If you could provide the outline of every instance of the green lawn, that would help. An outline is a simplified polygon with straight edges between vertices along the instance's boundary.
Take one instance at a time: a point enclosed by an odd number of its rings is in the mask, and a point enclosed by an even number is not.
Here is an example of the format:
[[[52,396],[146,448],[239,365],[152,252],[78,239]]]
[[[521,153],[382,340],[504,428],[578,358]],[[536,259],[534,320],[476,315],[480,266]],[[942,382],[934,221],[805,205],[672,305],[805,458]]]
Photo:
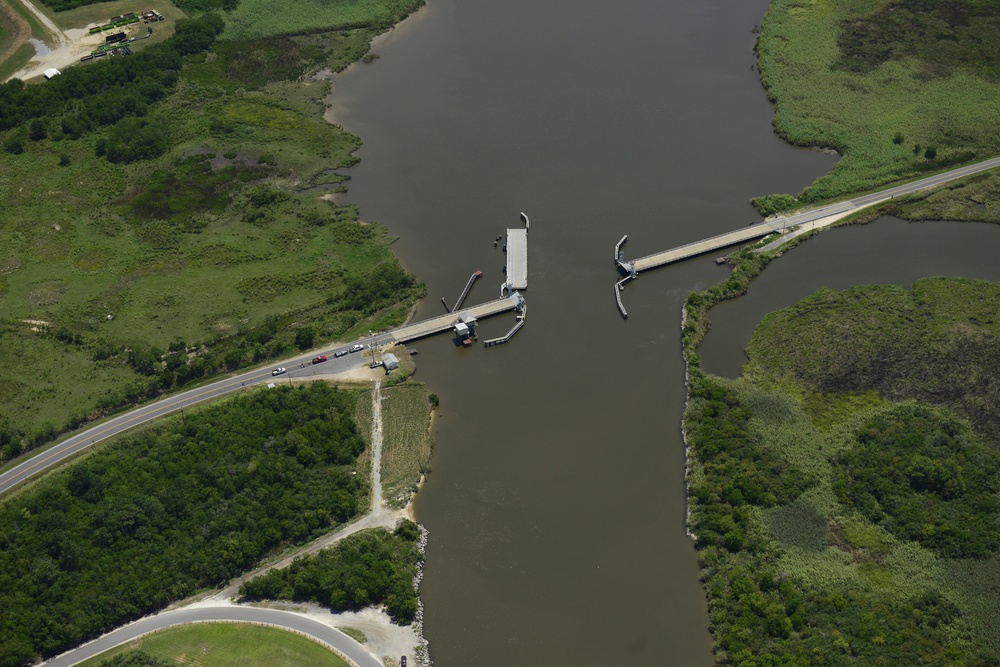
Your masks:
[[[35,47],[30,43],[24,43],[6,60],[0,64],[0,80],[4,80],[19,70],[27,64],[35,54]]]
[[[99,2],[60,12],[53,12],[42,4],[41,9],[63,30],[86,27],[95,24],[105,24],[109,18],[129,13],[140,15],[143,11],[152,9],[164,16],[164,21],[151,24],[154,29],[154,37],[148,41],[154,41],[158,33],[173,34],[173,27],[177,20],[186,17],[185,13],[169,0],[115,0],[111,2]],[[145,32],[146,25],[141,22],[132,26],[138,26]]]
[[[266,665],[270,667],[347,667],[347,663],[326,648],[305,637],[279,629],[252,625],[223,623],[201,623],[161,631],[81,663],[81,667],[98,667],[102,662],[122,653],[138,648],[151,655],[174,664],[196,667],[244,667],[248,665]]]
[[[28,10],[17,0],[6,0],[13,9],[24,18],[30,27],[33,38],[44,40],[47,36],[47,32],[37,19],[33,13]]]

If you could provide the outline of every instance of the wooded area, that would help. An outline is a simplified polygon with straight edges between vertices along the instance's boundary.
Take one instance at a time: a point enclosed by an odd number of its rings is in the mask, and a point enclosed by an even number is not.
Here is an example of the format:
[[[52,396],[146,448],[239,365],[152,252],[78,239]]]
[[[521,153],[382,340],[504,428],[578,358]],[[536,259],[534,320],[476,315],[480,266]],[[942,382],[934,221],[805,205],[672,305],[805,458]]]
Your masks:
[[[334,546],[296,561],[288,568],[271,571],[241,585],[240,594],[250,599],[283,599],[301,602],[316,602],[336,611],[360,610],[365,607],[383,605],[395,622],[406,625],[413,621],[418,607],[417,591],[413,581],[422,556],[417,546],[419,527],[411,521],[404,520],[393,532],[380,528],[363,531],[347,537]]]
[[[355,475],[355,460],[365,446],[353,423],[355,394],[317,382],[307,387],[262,389],[168,420],[163,425],[126,437],[49,477],[0,505],[0,666],[25,665],[39,655],[50,656],[202,588],[214,586],[250,568],[266,554],[313,537],[354,516],[366,503],[368,488],[364,475]]]

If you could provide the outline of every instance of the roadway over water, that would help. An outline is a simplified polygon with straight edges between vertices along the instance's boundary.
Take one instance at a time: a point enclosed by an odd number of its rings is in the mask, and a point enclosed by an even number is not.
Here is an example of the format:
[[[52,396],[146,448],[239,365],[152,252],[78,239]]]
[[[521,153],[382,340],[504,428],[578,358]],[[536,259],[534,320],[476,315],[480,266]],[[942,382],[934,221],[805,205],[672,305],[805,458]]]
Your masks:
[[[389,332],[388,335],[397,342],[402,343],[451,329],[459,320],[463,316],[471,316],[477,320],[511,310],[519,310],[523,303],[523,297],[515,292],[509,296],[451,313],[432,318],[410,325],[401,327]]]
[[[615,285],[616,297],[622,315],[627,318],[627,314],[621,302],[620,293],[624,283],[637,277],[638,273],[670,264],[685,259],[749,241],[775,233],[783,234],[793,228],[810,225],[809,229],[819,228],[833,223],[849,214],[866,207],[883,203],[897,196],[907,195],[994,168],[1000,167],[1000,156],[856,198],[811,209],[788,216],[780,217],[757,224],[649,255],[630,261],[625,261],[621,247],[627,239],[626,235],[615,247],[615,264],[625,277]]]

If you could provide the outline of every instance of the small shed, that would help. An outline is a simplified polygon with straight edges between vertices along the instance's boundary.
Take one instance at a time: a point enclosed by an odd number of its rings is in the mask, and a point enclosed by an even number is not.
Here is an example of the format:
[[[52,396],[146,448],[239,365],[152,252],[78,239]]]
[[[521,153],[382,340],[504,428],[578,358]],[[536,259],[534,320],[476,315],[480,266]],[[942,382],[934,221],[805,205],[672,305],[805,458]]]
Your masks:
[[[383,363],[386,370],[389,371],[397,369],[399,365],[398,357],[391,353],[387,353],[382,356]]]
[[[453,326],[457,337],[460,339],[464,339],[470,337],[470,330],[468,325],[462,322],[459,322]]]
[[[44,76],[46,80],[49,80],[56,76],[60,75],[62,73],[57,69],[53,68],[49,68],[44,71]]]

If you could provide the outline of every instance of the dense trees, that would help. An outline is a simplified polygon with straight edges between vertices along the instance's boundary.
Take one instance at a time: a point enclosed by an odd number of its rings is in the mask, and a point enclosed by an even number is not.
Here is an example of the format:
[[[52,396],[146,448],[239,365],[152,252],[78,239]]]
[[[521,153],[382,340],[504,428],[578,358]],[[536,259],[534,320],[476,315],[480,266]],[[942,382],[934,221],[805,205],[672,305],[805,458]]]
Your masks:
[[[163,98],[176,84],[183,61],[182,57],[207,50],[224,27],[222,19],[214,14],[207,14],[195,20],[182,20],[177,22],[174,36],[164,42],[141,51],[130,57],[109,59],[105,62],[70,68],[60,76],[38,86],[25,86],[21,80],[14,79],[0,86],[0,131],[16,127],[33,119],[73,114],[61,121],[63,131],[73,139],[96,127],[111,125],[128,116],[144,116],[150,104]]]
[[[692,483],[691,494],[698,502],[698,545],[718,545],[736,553],[744,546],[748,506],[768,507],[791,502],[813,482],[780,458],[760,447],[759,439],[747,430],[746,425],[751,413],[740,404],[734,393],[717,384],[705,381],[692,394],[692,405],[687,421],[691,441],[696,444],[704,475]]]
[[[919,280],[911,290],[893,286],[861,287],[841,292],[822,290],[793,307],[766,316],[748,347],[751,363],[737,382],[704,375],[696,350],[710,305],[739,292],[721,285],[688,297],[684,343],[689,366],[690,404],[685,423],[692,454],[690,526],[697,542],[718,660],[729,665],[886,665],[907,664],[996,665],[1000,647],[995,630],[998,530],[1000,516],[997,391],[998,341],[996,307],[1000,284],[951,278]],[[774,494],[776,504],[739,501],[733,491],[744,460],[765,468],[763,489],[774,492],[788,472],[807,482],[800,493]],[[736,257],[734,274],[748,275],[759,260]],[[934,403],[942,409],[913,405],[913,399]],[[947,409],[968,417],[973,429]]]
[[[749,425],[764,401],[749,409],[731,387],[711,378],[698,377],[693,388],[691,405],[686,421],[688,440],[698,461],[691,481],[692,524],[709,601],[711,627],[719,659],[726,664],[767,666],[948,664],[969,666],[990,664],[973,649],[958,643],[953,624],[960,615],[955,603],[934,589],[911,596],[887,595],[875,588],[861,590],[824,579],[793,576],[783,570],[784,547],[769,537],[760,524],[761,508],[789,504],[814,482],[776,455]],[[887,443],[897,433],[907,443],[914,432],[920,440],[929,435],[902,418],[871,424],[862,432],[876,450],[880,438]],[[803,557],[811,558],[829,546],[828,518],[813,515],[805,520],[809,532],[818,532],[818,540]],[[860,465],[848,468],[858,476],[858,492],[879,473],[894,476],[873,460],[871,468]],[[962,450],[968,443],[936,440],[935,446]],[[906,484],[919,475],[912,466],[902,468]],[[984,474],[996,477],[995,469],[984,468]],[[895,462],[898,452],[885,454]],[[926,452],[937,457],[941,452],[931,449]]]
[[[423,559],[417,547],[419,528],[412,522],[405,519],[393,533],[381,528],[356,533],[315,555],[296,560],[289,568],[273,570],[242,585],[239,593],[249,598],[259,599],[263,598],[318,602],[336,611],[356,610],[367,606],[384,604],[388,613],[397,623],[408,624],[414,620],[418,604],[414,578],[418,564]]]
[[[318,383],[306,388],[277,388],[239,396],[221,405],[179,417],[162,427],[130,437],[39,483],[0,508],[0,666],[24,665],[40,654],[47,656],[201,588],[217,584],[252,566],[265,553],[321,532],[355,515],[367,491],[363,478],[352,474],[355,459],[364,447],[352,420],[354,395]]]
[[[926,408],[904,406],[867,422],[858,433],[858,446],[838,458],[835,487],[842,500],[853,505],[868,518],[899,537],[916,541],[944,556],[960,558],[985,558],[1000,548],[1000,528],[997,523],[1000,509],[1000,454],[973,441],[956,422],[942,418]]]

